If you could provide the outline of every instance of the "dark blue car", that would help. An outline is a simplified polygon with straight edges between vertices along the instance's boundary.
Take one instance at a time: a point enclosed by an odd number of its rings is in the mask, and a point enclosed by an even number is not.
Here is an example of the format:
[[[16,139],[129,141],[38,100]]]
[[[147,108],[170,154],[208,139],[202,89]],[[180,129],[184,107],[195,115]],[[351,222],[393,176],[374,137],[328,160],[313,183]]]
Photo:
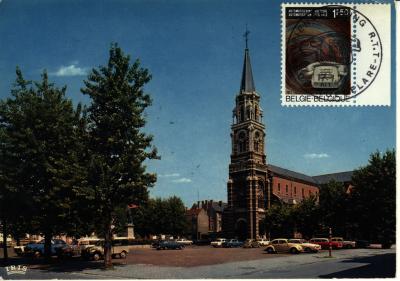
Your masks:
[[[33,244],[29,244],[26,246],[24,251],[25,255],[30,256],[39,257],[44,255],[44,247],[45,241],[44,239],[39,242]],[[61,251],[61,249],[67,245],[68,244],[64,241],[60,239],[52,239],[51,242],[51,254],[54,255],[59,255]]]
[[[241,247],[243,246],[243,242],[241,241],[236,240],[238,239],[232,239],[228,240],[222,244],[223,247],[228,248],[232,248]]]
[[[185,246],[181,244],[176,242],[177,241],[162,241],[158,244],[157,249],[158,250],[176,249],[182,250],[184,247]]]

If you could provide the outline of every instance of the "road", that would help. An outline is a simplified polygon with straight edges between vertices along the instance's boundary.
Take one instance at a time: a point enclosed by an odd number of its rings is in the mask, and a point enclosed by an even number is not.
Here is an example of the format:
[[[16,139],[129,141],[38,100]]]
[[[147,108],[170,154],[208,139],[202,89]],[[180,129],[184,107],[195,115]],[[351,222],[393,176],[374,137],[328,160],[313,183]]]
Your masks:
[[[270,256],[256,260],[240,261],[212,265],[190,266],[184,267],[141,264],[119,264],[112,270],[102,270],[99,263],[95,264],[91,263],[92,266],[85,265],[78,269],[64,268],[60,267],[44,269],[28,269],[26,275],[6,275],[3,267],[0,273],[4,279],[116,279],[122,278],[127,279],[175,279],[228,278],[242,279],[261,278],[266,279],[275,278],[373,278],[394,277],[395,271],[395,248],[386,250],[380,249],[362,249],[334,251],[334,258],[329,258],[326,251],[315,254],[285,255]]]

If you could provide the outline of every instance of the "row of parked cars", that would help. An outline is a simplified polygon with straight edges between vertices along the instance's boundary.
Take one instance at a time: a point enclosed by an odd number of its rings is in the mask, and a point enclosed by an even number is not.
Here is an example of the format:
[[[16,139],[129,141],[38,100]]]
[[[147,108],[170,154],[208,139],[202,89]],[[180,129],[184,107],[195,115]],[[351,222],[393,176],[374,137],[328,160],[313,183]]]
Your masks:
[[[313,238],[308,241],[301,239],[286,239],[282,238],[276,239],[269,241],[265,239],[248,239],[243,242],[236,239],[229,239],[219,238],[210,243],[214,247],[223,247],[230,248],[234,247],[253,248],[264,246],[266,247],[265,249],[268,253],[285,252],[297,253],[302,252],[317,252],[322,249],[328,249],[331,245],[333,249],[352,248],[356,247],[356,241],[346,241],[340,237],[333,237],[330,242],[328,238]],[[363,245],[364,247],[367,245]]]
[[[71,244],[67,244],[64,240],[58,239],[51,239],[51,254],[60,258],[64,258],[81,257],[88,260],[98,260],[104,258],[104,240],[95,238],[83,238],[85,239],[80,239]],[[45,240],[33,241],[24,246],[18,246],[14,247],[15,253],[20,256],[25,256],[40,257],[44,255],[44,248]],[[111,249],[112,253],[112,257],[126,258],[126,257],[129,252],[128,238],[118,237],[113,239]]]

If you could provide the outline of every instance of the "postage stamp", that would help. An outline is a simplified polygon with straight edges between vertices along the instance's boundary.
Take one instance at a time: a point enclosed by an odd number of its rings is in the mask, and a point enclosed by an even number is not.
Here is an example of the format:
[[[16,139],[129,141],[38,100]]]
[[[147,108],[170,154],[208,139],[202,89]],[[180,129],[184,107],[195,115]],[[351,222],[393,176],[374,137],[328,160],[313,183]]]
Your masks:
[[[390,5],[382,4],[292,4],[282,4],[282,59],[281,64],[282,84],[281,101],[283,106],[390,106],[390,51],[391,47],[390,38],[391,27],[390,12]]]

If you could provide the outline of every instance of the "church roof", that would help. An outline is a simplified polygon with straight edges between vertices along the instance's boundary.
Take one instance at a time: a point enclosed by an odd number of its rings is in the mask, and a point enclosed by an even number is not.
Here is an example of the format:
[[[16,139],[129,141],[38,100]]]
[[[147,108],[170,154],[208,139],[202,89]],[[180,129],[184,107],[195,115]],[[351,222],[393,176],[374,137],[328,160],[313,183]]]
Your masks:
[[[343,182],[351,182],[353,171],[347,171],[345,172],[341,172],[337,173],[327,174],[316,176],[313,177],[318,184],[326,184],[333,180],[333,181],[345,183]]]
[[[317,183],[315,179],[313,177],[303,174],[289,170],[273,165],[269,164],[268,167],[269,170],[274,173],[290,179],[306,181],[305,182],[316,184]]]
[[[242,76],[241,83],[240,92],[244,91],[245,92],[253,92],[255,91],[255,87],[253,78],[249,52],[248,48],[246,48],[245,51],[244,62]]]

